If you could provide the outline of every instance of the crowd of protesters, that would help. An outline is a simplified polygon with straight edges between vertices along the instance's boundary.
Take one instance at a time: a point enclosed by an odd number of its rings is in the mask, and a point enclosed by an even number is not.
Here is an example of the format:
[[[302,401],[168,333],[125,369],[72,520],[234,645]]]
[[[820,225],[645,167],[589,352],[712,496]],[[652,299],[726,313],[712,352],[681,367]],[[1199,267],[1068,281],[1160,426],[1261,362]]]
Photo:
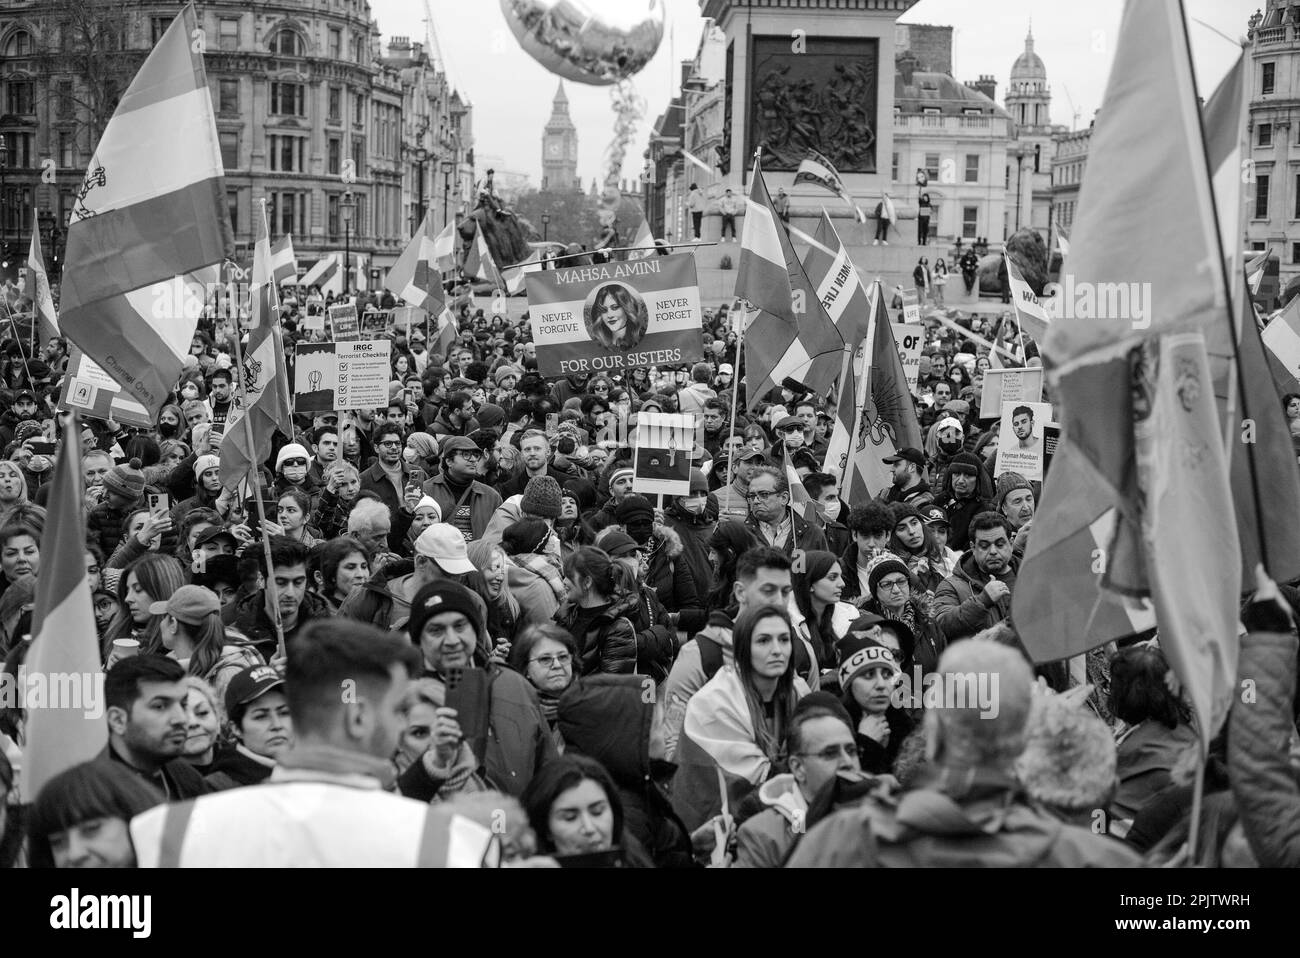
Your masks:
[[[925,441],[888,459],[894,485],[873,500],[849,502],[827,451],[835,407],[791,380],[751,403],[726,306],[705,312],[703,360],[683,367],[542,379],[527,321],[486,314],[465,301],[456,343],[434,356],[428,328],[388,327],[393,371],[387,407],[298,416],[252,483],[222,487],[219,449],[236,390],[230,325],[202,319],[180,380],[152,427],[80,418],[86,514],[86,564],[106,680],[108,745],[98,758],[57,775],[36,795],[23,791],[25,712],[9,702],[0,714],[0,857],[6,865],[442,864],[421,836],[432,810],[495,829],[491,861],[665,867],[823,865],[1123,865],[1186,860],[1197,732],[1154,634],[1141,633],[1089,654],[1083,668],[1030,662],[1011,620],[1011,601],[1041,485],[995,469],[999,422],[978,418],[988,351],[931,322],[914,397]],[[1241,673],[1259,684],[1256,705],[1235,709],[1209,758],[1197,864],[1300,864],[1300,798],[1286,746],[1296,744],[1296,593],[1262,579],[1244,615]],[[70,421],[57,407],[69,348],[53,338],[38,353],[11,336],[0,360],[0,648],[6,673],[16,677],[28,651],[55,444]],[[700,425],[686,494],[660,498],[638,494],[631,443],[638,415],[693,412]],[[997,703],[932,703],[921,693],[949,675],[997,675]],[[285,342],[299,339],[314,296],[295,303],[286,290]],[[798,474],[814,505],[805,513],[792,508],[789,468]],[[395,305],[386,293],[357,304],[383,313]],[[959,318],[976,336],[994,333],[983,319]],[[152,493],[167,495],[168,511],[149,508]]]

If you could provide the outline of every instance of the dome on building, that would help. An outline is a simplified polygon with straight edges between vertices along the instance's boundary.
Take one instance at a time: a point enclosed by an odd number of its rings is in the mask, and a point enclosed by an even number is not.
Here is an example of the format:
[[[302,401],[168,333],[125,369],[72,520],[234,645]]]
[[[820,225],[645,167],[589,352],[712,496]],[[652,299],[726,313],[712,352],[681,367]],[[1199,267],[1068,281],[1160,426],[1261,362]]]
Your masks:
[[[1038,80],[1045,80],[1047,75],[1045,65],[1039,56],[1034,52],[1032,30],[1030,30],[1025,41],[1025,50],[1016,60],[1011,70],[1010,79],[1013,86],[1017,81]]]

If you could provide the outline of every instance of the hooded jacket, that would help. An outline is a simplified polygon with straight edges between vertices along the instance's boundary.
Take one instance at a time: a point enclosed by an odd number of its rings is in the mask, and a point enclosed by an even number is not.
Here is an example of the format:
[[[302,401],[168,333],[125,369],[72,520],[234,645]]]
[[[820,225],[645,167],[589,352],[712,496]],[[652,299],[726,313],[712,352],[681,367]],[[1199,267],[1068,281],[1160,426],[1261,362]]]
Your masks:
[[[606,605],[592,608],[582,608],[571,600],[566,600],[555,614],[555,621],[572,634],[579,646],[579,675],[588,675],[596,672],[622,674],[641,672],[659,677],[658,672],[666,673],[676,642],[667,626],[653,621],[639,634],[638,626],[647,618],[654,619],[655,611],[647,595],[648,590],[643,589],[615,599]]]
[[[942,582],[936,590],[931,606],[931,612],[934,620],[950,643],[955,640],[972,636],[1009,617],[1011,613],[1011,594],[996,603],[990,604],[982,592],[991,577],[977,568],[972,551],[963,554],[954,573]],[[1013,558],[1008,563],[1009,573],[998,577],[1013,591],[1018,568],[1018,562]]]
[[[696,581],[691,563],[684,558],[685,547],[681,535],[670,526],[659,526],[660,532],[651,555],[645,583],[654,589],[657,596],[679,614],[678,627],[690,634],[704,626],[708,618],[701,592]]]
[[[671,764],[650,758],[654,705],[645,698],[642,680],[634,676],[592,675],[576,678],[559,698],[558,727],[568,750],[600,761],[615,782],[624,810],[624,829],[630,832],[653,858],[656,867],[690,867],[693,863],[690,839],[680,819],[674,814],[665,785],[674,770]]]
[[[340,606],[338,611],[341,616],[371,624],[383,630],[403,629],[410,613],[410,604],[407,594],[406,587],[414,575],[414,560],[404,559],[387,563],[376,571],[364,585],[353,589]]]
[[[733,868],[779,868],[805,827],[808,804],[792,774],[786,773],[771,778],[759,788],[758,798],[766,808],[741,824],[737,832],[737,851]]]
[[[978,468],[974,493],[970,498],[958,498],[952,488],[952,472],[947,468],[943,471],[935,502],[947,511],[950,528],[948,546],[959,552],[969,548],[968,526],[971,520],[978,512],[994,510],[994,483],[983,461],[976,454],[963,452],[954,456],[948,465],[960,463]]]
[[[951,769],[938,767],[933,785],[890,797],[870,797],[853,807],[838,811],[812,827],[789,860],[786,867],[1135,867],[1141,862],[1136,853],[1118,841],[1077,826],[1068,825],[1028,804],[1014,779],[997,770],[986,768]]]
[[[277,653],[277,638],[275,628],[265,608],[265,590],[259,589],[223,606],[221,615],[224,624],[237,628],[264,659],[269,662]],[[325,600],[308,590],[299,606],[298,617],[294,628],[285,632],[286,646],[305,624],[314,619],[331,617],[333,612]]]
[[[543,624],[554,620],[560,607],[560,601],[554,589],[544,576],[529,565],[518,561],[529,558],[523,555],[506,558],[507,587],[518,602],[521,612],[521,624]]]

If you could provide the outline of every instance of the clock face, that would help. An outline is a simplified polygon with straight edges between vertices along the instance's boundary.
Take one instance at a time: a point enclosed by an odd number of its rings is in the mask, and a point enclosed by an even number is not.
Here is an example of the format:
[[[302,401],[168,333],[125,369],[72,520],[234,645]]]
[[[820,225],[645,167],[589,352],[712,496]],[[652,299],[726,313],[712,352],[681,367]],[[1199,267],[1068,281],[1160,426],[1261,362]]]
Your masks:
[[[558,157],[561,152],[561,147],[559,143],[552,143],[549,147],[548,151],[551,156]]]

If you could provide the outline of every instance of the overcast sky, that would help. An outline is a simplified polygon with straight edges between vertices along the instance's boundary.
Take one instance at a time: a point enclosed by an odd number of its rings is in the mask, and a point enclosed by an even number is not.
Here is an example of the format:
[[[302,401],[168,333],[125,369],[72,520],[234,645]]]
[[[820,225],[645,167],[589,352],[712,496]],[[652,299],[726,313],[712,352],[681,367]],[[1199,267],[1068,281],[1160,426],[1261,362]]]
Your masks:
[[[1085,5],[1047,0],[920,0],[900,21],[954,26],[953,72],[957,80],[968,81],[987,73],[998,78],[997,101],[1003,103],[1011,64],[1022,51],[1031,16],[1036,50],[1047,68],[1053,122],[1070,126],[1077,109],[1079,127],[1086,126],[1101,102],[1114,51],[1123,0],[1091,0]],[[473,130],[477,153],[503,157],[507,169],[528,174],[535,187],[541,180],[541,137],[558,81],[518,46],[495,0],[429,0],[439,44],[455,84],[474,106]],[[637,88],[646,101],[645,119],[624,165],[624,178],[639,174],[650,125],[679,88],[679,61],[694,57],[703,23],[697,0],[666,0],[669,27],[657,55],[637,78]],[[1201,94],[1207,97],[1238,55],[1236,45],[1195,20],[1200,20],[1235,40],[1244,37],[1248,17],[1264,4],[1258,0],[1187,0],[1193,54]],[[611,139],[613,118],[608,89],[565,82],[572,118],[579,132],[578,172],[584,183],[602,175],[602,156]],[[424,4],[418,0],[369,0],[384,38],[402,34],[419,41],[425,37]],[[631,3],[641,6],[646,0],[586,0],[596,5]]]

